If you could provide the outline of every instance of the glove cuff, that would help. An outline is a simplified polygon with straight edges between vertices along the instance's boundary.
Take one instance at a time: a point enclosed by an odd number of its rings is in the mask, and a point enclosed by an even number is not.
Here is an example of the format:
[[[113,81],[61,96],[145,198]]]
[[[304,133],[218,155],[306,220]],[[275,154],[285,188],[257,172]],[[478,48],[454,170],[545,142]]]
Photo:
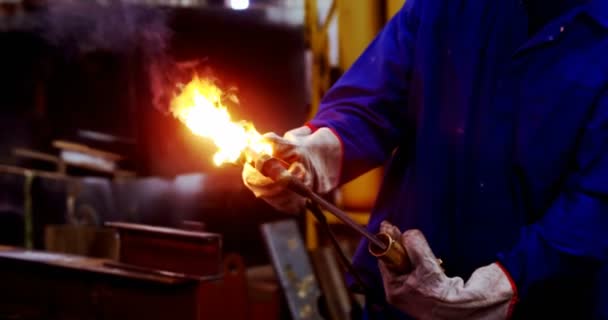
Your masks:
[[[517,287],[513,279],[507,269],[499,262],[495,262],[495,263],[503,272],[507,278],[511,286],[512,291],[513,295],[509,303],[506,320],[507,319],[511,319],[516,305],[518,303],[519,299]]]
[[[339,184],[342,172],[342,166],[344,150],[342,141],[340,137],[333,128],[327,127],[318,128],[309,123],[304,125],[311,130],[313,139],[309,142],[316,150],[313,154],[316,158],[314,162],[318,169],[315,176],[314,188],[316,192],[324,194],[336,188]]]
[[[304,127],[306,127],[310,129],[311,133],[313,133],[319,129],[318,127],[309,122],[308,122],[304,124]]]

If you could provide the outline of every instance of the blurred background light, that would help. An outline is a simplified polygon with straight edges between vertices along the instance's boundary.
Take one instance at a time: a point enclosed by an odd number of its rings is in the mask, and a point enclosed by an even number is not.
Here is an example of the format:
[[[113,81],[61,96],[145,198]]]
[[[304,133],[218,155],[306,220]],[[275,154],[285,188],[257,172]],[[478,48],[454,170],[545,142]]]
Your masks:
[[[229,3],[229,4],[232,9],[239,10],[243,10],[248,8],[249,6],[249,0],[230,0]]]

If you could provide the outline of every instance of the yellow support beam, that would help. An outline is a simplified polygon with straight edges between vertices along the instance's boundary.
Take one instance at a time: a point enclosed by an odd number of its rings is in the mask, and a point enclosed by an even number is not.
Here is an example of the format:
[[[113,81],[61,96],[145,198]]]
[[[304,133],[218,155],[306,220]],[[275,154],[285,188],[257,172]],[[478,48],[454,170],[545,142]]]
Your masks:
[[[336,0],[338,5],[338,20],[339,50],[340,66],[342,70],[347,70],[357,59],[379,33],[385,21],[384,10],[384,2],[375,0],[360,0],[356,1],[348,0]],[[371,210],[375,202],[376,196],[379,190],[383,171],[379,168],[369,172],[342,186],[340,190],[340,205],[346,208],[358,210]]]
[[[321,22],[318,13],[318,5],[317,0],[306,0],[306,29],[308,42],[312,53],[312,67],[311,106],[310,119],[316,114],[320,102],[323,96],[330,87],[329,43],[328,30],[333,17],[337,14],[338,26],[339,67],[343,71],[348,69],[377,35],[385,22],[389,4],[395,6],[400,1],[388,1],[392,3],[375,0],[334,0],[326,17]],[[349,215],[360,224],[365,225],[369,218],[369,213],[374,203],[381,181],[382,171],[379,167],[345,185],[340,189],[338,205],[348,210]],[[318,240],[316,222],[311,214],[306,217],[307,247],[312,250],[318,246]],[[328,215],[329,223],[339,223],[332,216]]]
[[[386,21],[390,20],[401,8],[404,4],[406,0],[386,0]]]
[[[313,117],[316,113],[320,102],[323,96],[330,86],[329,44],[328,33],[329,26],[331,21],[335,15],[337,2],[333,1],[329,12],[319,26],[319,22],[317,0],[306,0],[305,5],[306,19],[306,33],[308,42],[311,49],[312,56],[311,85],[311,109],[309,115],[309,119]]]
[[[383,8],[383,2],[375,0],[337,0],[338,14],[339,52],[340,66],[342,70],[347,70],[361,54],[364,50],[375,37],[381,29],[384,23]]]

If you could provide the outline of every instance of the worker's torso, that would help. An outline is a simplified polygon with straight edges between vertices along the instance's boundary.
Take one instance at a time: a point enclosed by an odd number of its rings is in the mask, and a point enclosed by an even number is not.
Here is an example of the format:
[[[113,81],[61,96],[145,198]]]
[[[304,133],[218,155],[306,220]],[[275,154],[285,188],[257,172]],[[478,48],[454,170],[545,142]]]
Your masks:
[[[557,195],[572,167],[579,136],[597,99],[608,83],[608,33],[578,15],[571,19],[563,17],[556,19],[530,39],[527,33],[527,19],[519,1],[455,1],[427,0],[423,6],[414,52],[414,68],[408,108],[413,108],[415,134],[404,138],[389,165],[373,219],[388,219],[403,229],[417,228],[423,231],[436,254],[443,259],[449,275],[457,275],[467,278],[474,269],[496,261],[496,253],[507,250],[516,243],[521,228],[539,219]],[[590,303],[585,310],[592,313],[591,299],[585,299],[586,291],[576,297],[560,294],[551,302],[571,305]],[[376,263],[360,249],[356,261],[363,265]]]

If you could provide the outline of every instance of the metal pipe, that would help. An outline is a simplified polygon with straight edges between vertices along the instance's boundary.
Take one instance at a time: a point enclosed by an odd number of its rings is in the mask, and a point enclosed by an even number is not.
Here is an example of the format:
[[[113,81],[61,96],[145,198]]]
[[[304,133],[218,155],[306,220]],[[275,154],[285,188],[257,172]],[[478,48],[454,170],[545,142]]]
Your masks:
[[[353,220],[344,212],[311,190],[295,179],[291,178],[289,181],[289,186],[291,190],[303,196],[308,198],[318,205],[332,214],[344,223],[376,245],[384,250],[386,249],[386,245],[375,236]]]

